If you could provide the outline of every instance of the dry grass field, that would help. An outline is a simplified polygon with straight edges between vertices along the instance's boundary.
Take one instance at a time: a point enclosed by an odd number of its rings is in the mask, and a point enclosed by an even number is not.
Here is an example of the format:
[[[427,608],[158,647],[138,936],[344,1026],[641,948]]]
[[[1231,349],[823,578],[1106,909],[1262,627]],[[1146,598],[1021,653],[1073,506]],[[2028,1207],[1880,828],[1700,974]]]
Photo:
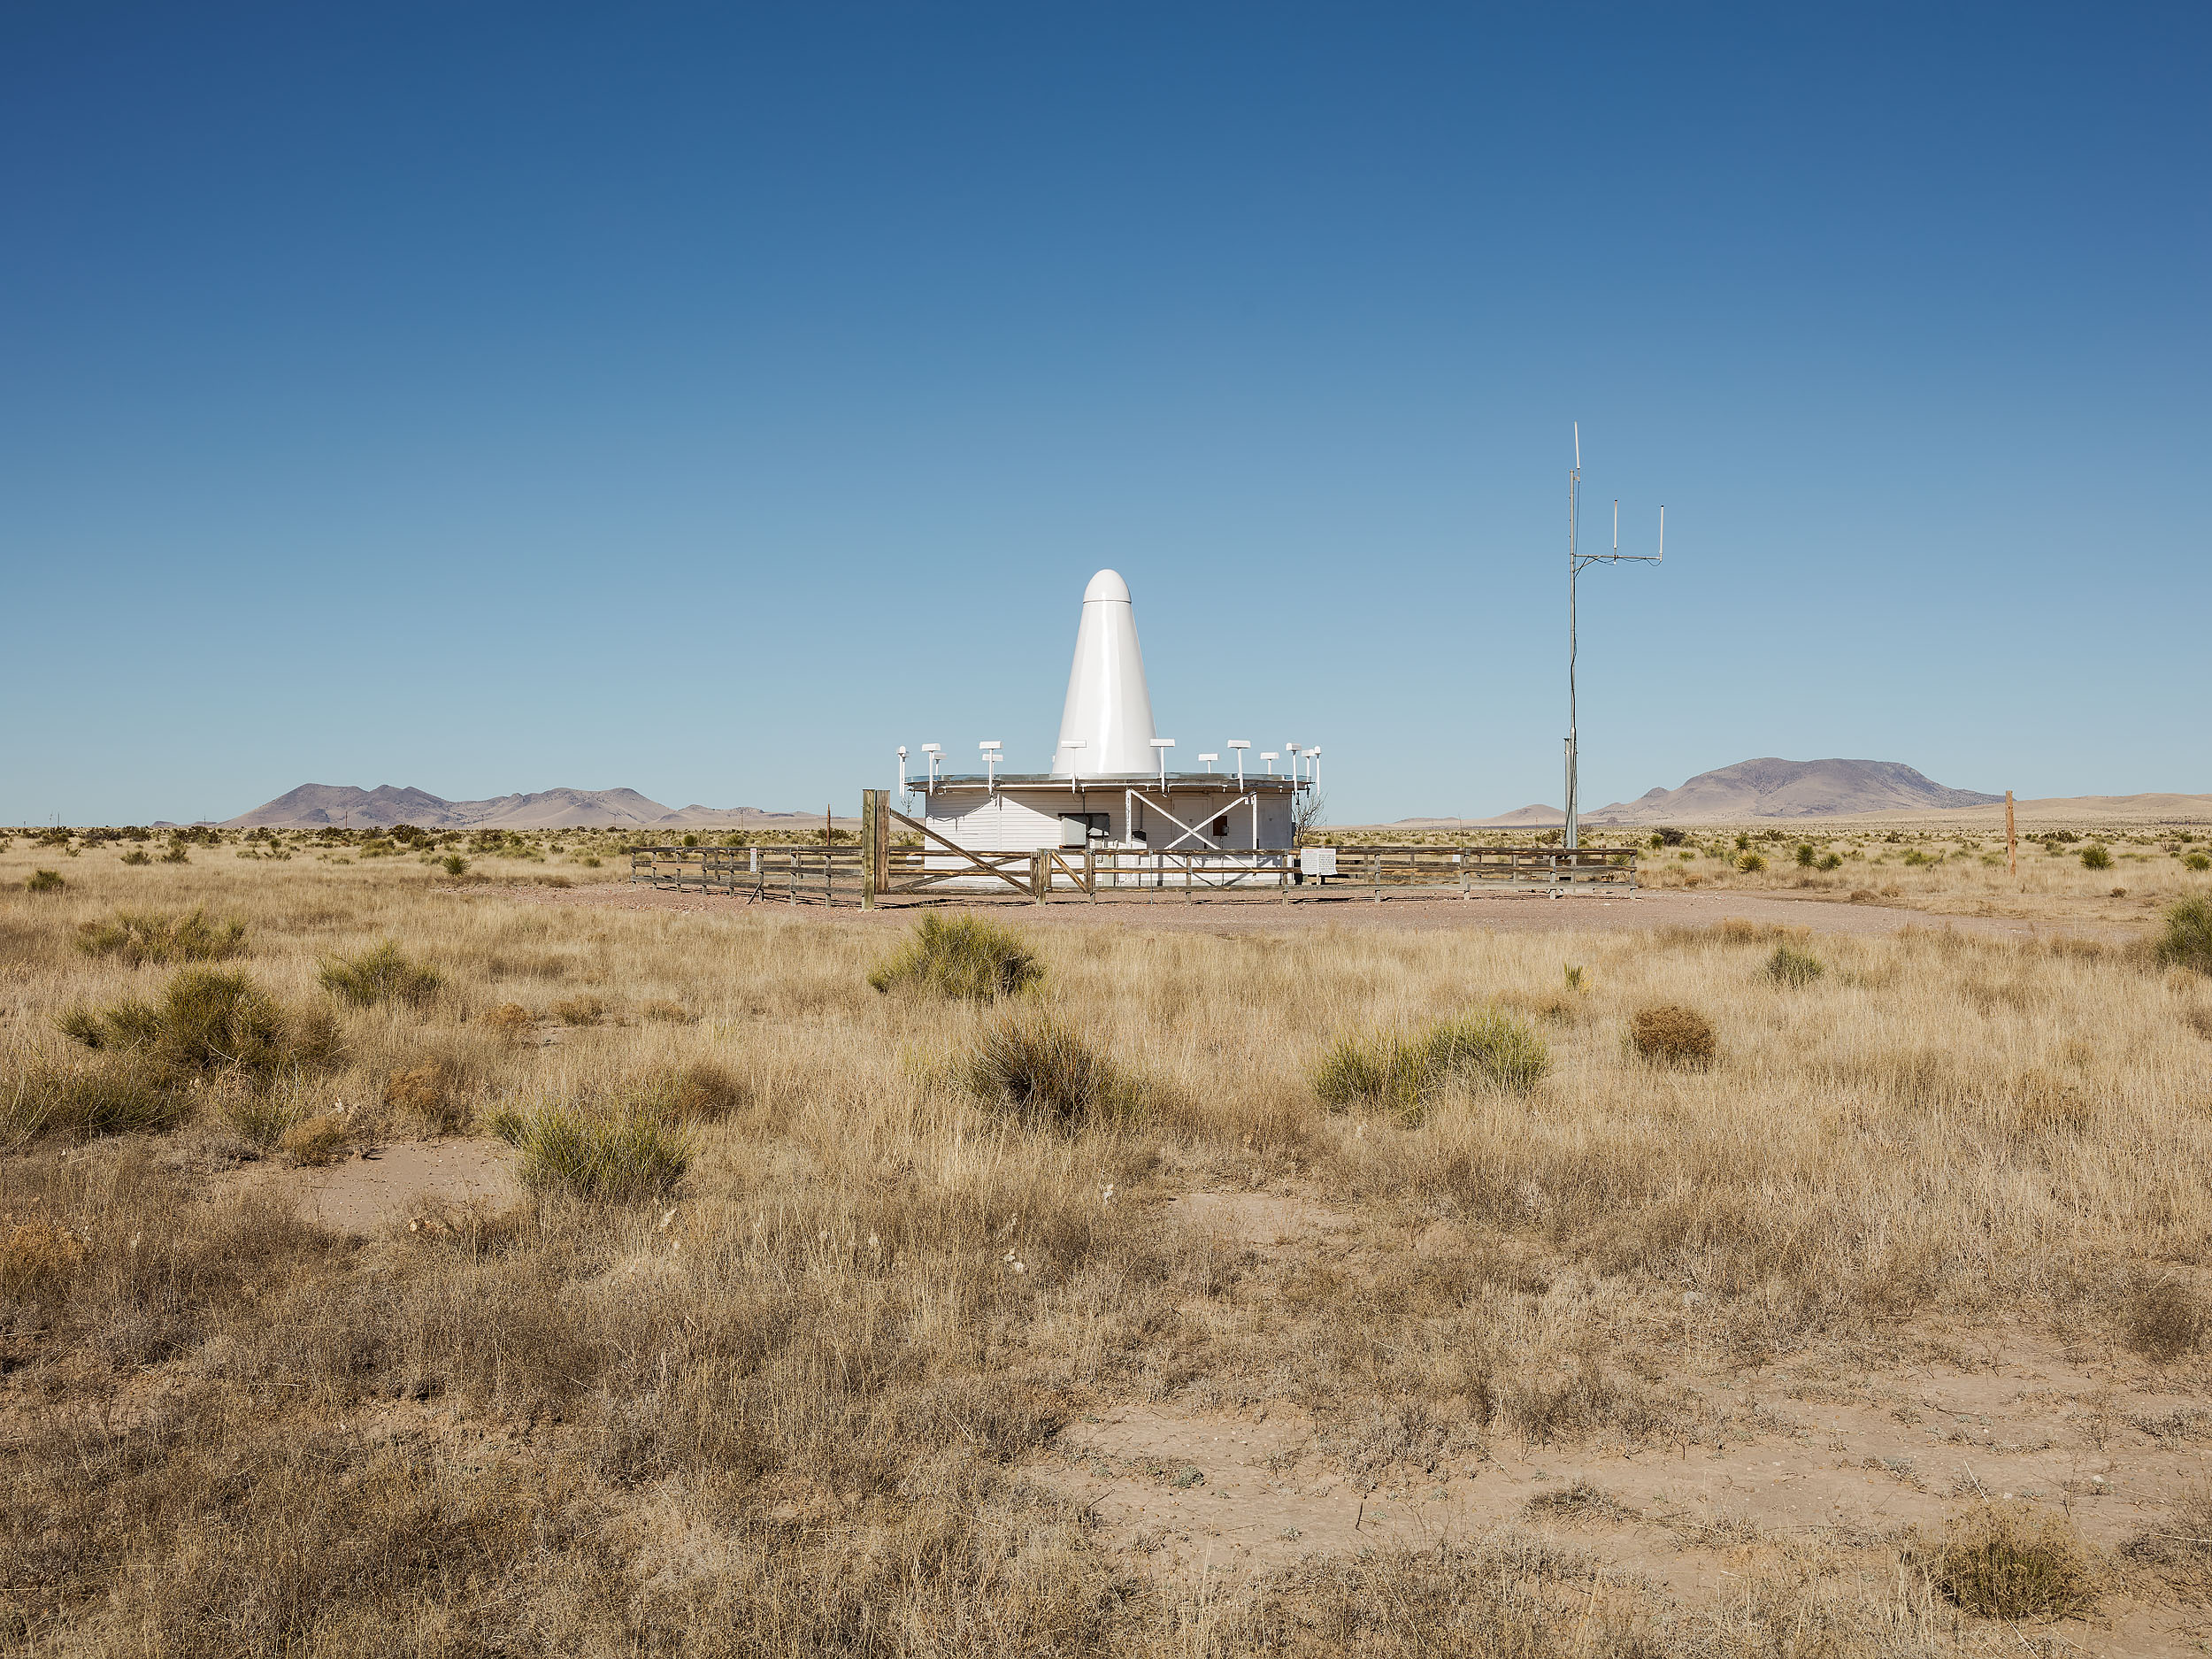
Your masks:
[[[2212,890],[2179,840],[2132,830],[2091,871],[2078,842],[2023,847],[2024,894],[1976,849],[1921,841],[1700,843],[1652,852],[1668,879],[1753,889],[1812,880],[1934,910],[2008,903],[2144,923],[2145,942],[1726,927],[1548,931],[1152,927],[1133,906],[995,939],[954,926],[905,971],[909,921],[770,906],[702,914],[554,902],[623,873],[610,835],[394,846],[383,836],[12,841],[0,869],[0,1644],[35,1655],[1371,1654],[1808,1655],[2200,1652],[2212,1637],[2212,941],[2159,956],[2154,924]]]

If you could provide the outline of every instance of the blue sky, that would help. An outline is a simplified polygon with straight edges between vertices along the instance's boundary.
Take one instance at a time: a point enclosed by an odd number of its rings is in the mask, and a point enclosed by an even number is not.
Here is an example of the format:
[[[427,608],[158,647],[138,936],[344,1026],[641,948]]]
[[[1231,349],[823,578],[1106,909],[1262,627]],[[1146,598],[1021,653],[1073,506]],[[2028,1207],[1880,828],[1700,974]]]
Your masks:
[[[412,784],[448,796],[628,785],[669,803],[812,809],[890,780],[894,745],[1002,739],[1018,766],[1048,757],[1085,580],[1110,565],[1132,583],[1160,724],[1186,764],[1230,737],[1323,743],[1336,820],[1489,812],[1560,796],[1569,422],[1584,429],[1586,521],[1644,551],[1667,503],[1668,563],[1589,572],[1582,588],[1584,793],[1592,806],[1755,755],[1901,759],[1951,785],[2033,795],[2208,789],[2207,411],[2212,12],[2201,6],[410,5],[111,6],[0,7],[0,822],[227,817],[300,782]]]

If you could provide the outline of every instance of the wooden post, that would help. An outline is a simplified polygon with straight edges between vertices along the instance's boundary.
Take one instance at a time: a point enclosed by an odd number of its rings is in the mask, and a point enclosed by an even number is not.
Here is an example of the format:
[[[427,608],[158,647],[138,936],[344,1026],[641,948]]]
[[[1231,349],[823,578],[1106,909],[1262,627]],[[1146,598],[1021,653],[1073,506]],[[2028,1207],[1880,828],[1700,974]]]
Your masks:
[[[882,849],[881,829],[877,809],[881,792],[871,789],[863,789],[861,811],[861,865],[860,905],[863,910],[873,910],[879,878],[878,866]]]
[[[2008,877],[2016,877],[2016,840],[2013,791],[2008,788],[2006,792],[2006,827]]]
[[[1031,873],[1031,890],[1033,903],[1042,904],[1047,902],[1051,876],[1050,854],[1048,849],[1041,848],[1033,852]]]
[[[1096,903],[1097,886],[1095,855],[1093,843],[1087,833],[1085,847],[1084,886],[1090,902]]]
[[[1380,878],[1383,854],[1378,850],[1370,854],[1372,902],[1380,903]]]

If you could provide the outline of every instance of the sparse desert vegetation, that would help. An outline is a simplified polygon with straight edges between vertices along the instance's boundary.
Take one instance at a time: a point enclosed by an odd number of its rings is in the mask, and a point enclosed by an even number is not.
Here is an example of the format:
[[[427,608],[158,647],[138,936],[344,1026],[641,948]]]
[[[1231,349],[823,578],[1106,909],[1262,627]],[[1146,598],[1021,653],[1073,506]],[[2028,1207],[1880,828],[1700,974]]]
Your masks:
[[[2184,1647],[2211,1594],[2198,1455],[2211,1440],[2212,971],[2203,874],[2120,834],[2098,839],[2160,904],[2133,941],[1916,931],[1809,935],[1764,926],[1513,933],[1287,922],[1168,931],[1133,906],[1030,927],[1021,909],[872,917],[729,903],[709,913],[515,899],[503,879],[615,879],[619,840],[571,831],[532,840],[200,833],[185,862],[127,861],[143,841],[83,832],[64,888],[33,891],[34,839],[0,855],[0,1632],[26,1653],[1133,1654],[1902,1655]],[[354,1227],[319,1224],[314,1195],[419,1147],[506,1162],[519,1194],[507,1209],[419,1198]],[[1839,879],[1940,883],[1963,906],[1986,888],[1982,855],[1874,841]],[[2049,902],[2111,909],[2062,842],[2032,855]],[[1795,826],[1757,881],[1822,880],[1823,841]],[[1746,882],[1732,836],[1694,862]]]

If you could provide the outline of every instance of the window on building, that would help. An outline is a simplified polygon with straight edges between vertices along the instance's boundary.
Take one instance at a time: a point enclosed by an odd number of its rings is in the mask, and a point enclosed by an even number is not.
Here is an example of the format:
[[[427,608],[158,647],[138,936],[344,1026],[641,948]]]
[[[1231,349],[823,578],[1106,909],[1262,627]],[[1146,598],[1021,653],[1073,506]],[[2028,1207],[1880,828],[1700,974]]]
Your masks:
[[[1217,838],[1225,838],[1228,833],[1228,816],[1224,814],[1214,820],[1210,833]]]

